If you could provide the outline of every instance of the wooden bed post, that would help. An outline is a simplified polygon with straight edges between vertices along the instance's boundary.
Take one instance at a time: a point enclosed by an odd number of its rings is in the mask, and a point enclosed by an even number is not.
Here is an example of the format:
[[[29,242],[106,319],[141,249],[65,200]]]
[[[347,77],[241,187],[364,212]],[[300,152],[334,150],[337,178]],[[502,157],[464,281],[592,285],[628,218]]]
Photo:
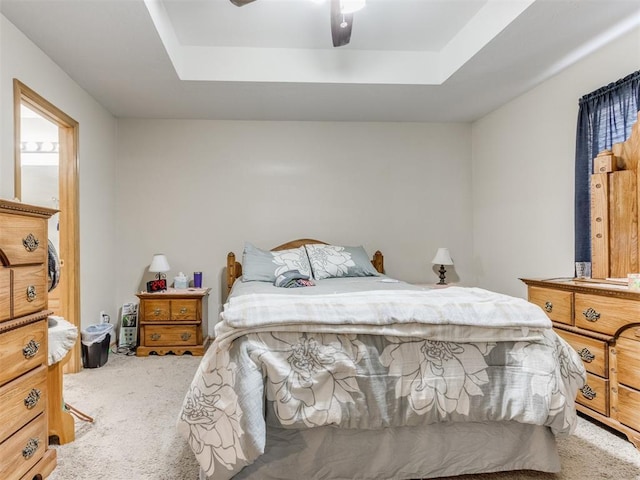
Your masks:
[[[380,273],[384,273],[384,262],[382,253],[378,250],[374,254],[372,261],[372,263],[375,269]]]
[[[227,270],[226,275],[227,291],[227,295],[229,294],[233,285],[236,279],[240,276],[242,271],[241,266],[237,261],[236,263],[235,255],[233,252],[229,252],[227,258]]]

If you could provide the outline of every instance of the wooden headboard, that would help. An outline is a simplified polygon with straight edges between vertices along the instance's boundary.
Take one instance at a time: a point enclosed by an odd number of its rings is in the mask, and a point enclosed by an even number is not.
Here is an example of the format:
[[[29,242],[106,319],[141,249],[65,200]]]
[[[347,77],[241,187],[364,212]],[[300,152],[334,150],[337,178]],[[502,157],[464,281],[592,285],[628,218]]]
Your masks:
[[[640,237],[640,222],[638,218],[640,195],[640,111],[628,139],[624,142],[613,145],[612,150],[601,151],[595,159],[590,189],[591,201],[591,219],[592,277],[597,279],[612,278],[626,278],[628,273],[636,273],[640,271],[640,246],[638,241]]]
[[[229,252],[227,256],[227,268],[226,272],[227,288],[227,295],[231,290],[232,286],[236,279],[242,275],[242,265],[237,261],[234,252]],[[271,249],[271,251],[276,251],[297,248],[306,244],[326,244],[328,243],[313,239],[298,239],[283,244]],[[380,251],[376,251],[372,258],[371,262],[375,269],[380,273],[384,273],[384,259],[382,254]]]

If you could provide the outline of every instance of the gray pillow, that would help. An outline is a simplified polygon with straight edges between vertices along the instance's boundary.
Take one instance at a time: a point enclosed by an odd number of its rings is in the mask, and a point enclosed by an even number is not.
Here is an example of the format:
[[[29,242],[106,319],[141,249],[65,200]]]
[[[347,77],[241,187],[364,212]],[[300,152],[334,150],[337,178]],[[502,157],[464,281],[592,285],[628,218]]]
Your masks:
[[[317,244],[307,244],[305,246],[309,259],[314,278],[320,280],[325,278],[375,276],[380,275],[373,266],[366,252],[362,246],[353,247]]]
[[[291,270],[297,270],[304,275],[311,276],[311,270],[305,248],[303,247],[292,249],[276,251],[268,251],[260,249],[250,243],[246,243],[243,254],[242,273],[242,281],[263,281],[273,283],[278,275]]]

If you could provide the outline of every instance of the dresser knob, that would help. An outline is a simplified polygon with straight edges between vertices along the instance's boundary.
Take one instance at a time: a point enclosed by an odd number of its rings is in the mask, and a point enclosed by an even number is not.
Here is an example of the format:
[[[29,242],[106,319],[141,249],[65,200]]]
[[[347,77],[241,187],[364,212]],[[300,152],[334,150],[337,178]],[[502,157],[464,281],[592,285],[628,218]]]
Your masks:
[[[34,252],[39,246],[39,240],[31,233],[29,233],[22,241],[24,248],[29,252]]]
[[[31,409],[35,407],[40,399],[41,397],[41,392],[39,389],[33,388],[25,398],[24,400],[24,404],[27,409]]]
[[[150,336],[151,340],[159,340],[161,337],[161,335],[157,333],[154,333]]]
[[[26,297],[28,302],[33,302],[37,297],[37,293],[35,285],[28,285],[26,293]]]
[[[587,363],[591,363],[595,358],[595,355],[590,352],[588,348],[585,347],[581,349],[581,350],[577,352],[582,360]]]
[[[550,301],[546,301],[544,307],[544,308],[546,311],[547,312],[552,312],[553,306],[552,302]]]
[[[182,307],[181,309],[180,307],[180,313],[182,314],[186,314],[188,310],[186,307]]]
[[[584,312],[583,310],[583,315],[588,321],[595,322],[600,318],[600,314],[596,310],[591,307],[587,308]]]
[[[589,400],[593,400],[596,396],[597,395],[595,391],[587,384],[585,384],[580,390],[585,398]]]
[[[190,333],[186,333],[186,332],[181,334],[181,339],[184,341],[186,341],[190,339],[191,335]]]
[[[154,311],[154,315],[157,316],[159,316],[161,314],[161,310],[160,308],[156,308]]]
[[[40,440],[37,438],[30,438],[25,447],[22,451],[22,456],[26,459],[28,459],[32,457],[36,452],[39,446]]]
[[[28,342],[28,343],[23,349],[23,356],[27,359],[34,357],[38,352],[39,350],[40,344],[36,341],[32,339]]]

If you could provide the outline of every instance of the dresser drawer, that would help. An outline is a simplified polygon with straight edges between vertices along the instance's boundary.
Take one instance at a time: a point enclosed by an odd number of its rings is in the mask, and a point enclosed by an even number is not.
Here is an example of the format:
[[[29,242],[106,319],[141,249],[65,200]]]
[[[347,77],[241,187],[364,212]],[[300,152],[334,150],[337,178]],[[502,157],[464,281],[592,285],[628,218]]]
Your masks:
[[[47,273],[44,265],[38,265],[36,266],[26,266],[13,269],[13,317],[16,318],[43,310],[47,307]]]
[[[0,385],[3,385],[13,379],[41,365],[46,364],[47,360],[46,344],[48,333],[46,319],[12,330],[10,330],[0,335]]]
[[[572,309],[573,293],[564,291],[557,290],[538,287],[529,287],[528,291],[529,301],[541,307],[547,314],[549,318],[553,321],[570,325],[573,325],[573,313]]]
[[[575,326],[582,328],[609,335],[613,335],[620,329],[630,323],[632,319],[640,318],[640,302],[630,300],[594,295],[575,293]]]
[[[608,352],[607,343],[599,340],[559,329],[554,329],[555,332],[571,345],[581,358],[587,371],[602,377],[608,378]]]
[[[45,263],[47,259],[48,242],[46,232],[47,225],[45,220],[40,218],[9,214],[4,213],[0,213],[0,244],[4,255],[11,266],[29,264]]]
[[[197,317],[197,309],[199,301],[194,299],[183,299],[179,300],[171,300],[171,319],[180,321],[181,320],[191,320],[189,321],[199,320]]]
[[[576,399],[577,402],[604,415],[609,415],[609,400],[608,396],[609,388],[609,381],[587,372],[587,383],[578,391]]]
[[[45,366],[41,366],[35,370],[19,377],[15,380],[0,387],[0,403],[4,417],[4,421],[0,426],[0,443],[2,442],[21,427],[43,412],[46,404],[47,370]]]
[[[9,268],[4,268],[0,266],[0,321],[4,321],[11,318],[11,308],[10,285],[11,272]]]
[[[47,446],[46,417],[43,413],[16,433],[0,444],[0,478],[3,480],[18,480],[42,458],[46,450]]]
[[[190,346],[197,345],[197,327],[193,325],[166,326],[147,325],[145,328],[144,341],[145,346],[149,347],[158,346]]]
[[[636,390],[620,385],[618,389],[618,421],[636,430],[640,430],[640,392]]]
[[[633,388],[640,390],[640,327],[634,327],[623,332],[617,341],[615,349],[617,357],[618,382]]]

